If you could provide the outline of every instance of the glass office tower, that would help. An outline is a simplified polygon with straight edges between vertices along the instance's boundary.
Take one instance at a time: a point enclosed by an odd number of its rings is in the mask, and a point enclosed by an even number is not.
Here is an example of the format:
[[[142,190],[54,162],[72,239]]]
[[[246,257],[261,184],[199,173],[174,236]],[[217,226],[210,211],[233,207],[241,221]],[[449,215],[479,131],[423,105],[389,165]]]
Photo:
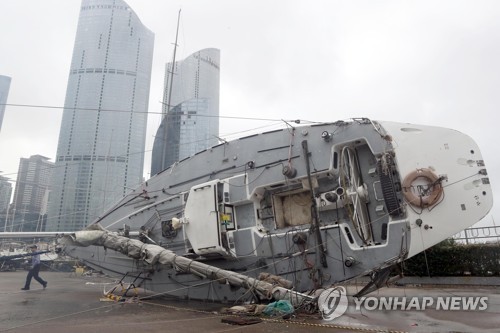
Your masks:
[[[54,163],[49,161],[49,158],[39,155],[33,155],[28,158],[21,158],[20,160],[10,218],[14,226],[13,230],[20,231],[43,231],[43,223],[45,220],[47,201],[50,191],[50,187]]]
[[[151,170],[151,176],[167,168],[175,162],[181,160],[218,143],[219,127],[219,99],[220,77],[220,50],[213,48],[207,48],[194,53],[182,61],[167,64],[165,78],[163,120],[156,134],[153,147]]]
[[[5,110],[5,109],[10,88],[11,78],[7,76],[0,75],[0,131],[2,126]]]
[[[70,71],[56,158],[48,215],[47,231],[80,230],[103,214],[105,210],[142,181],[149,92],[150,87],[154,34],[144,26],[131,8],[122,0],[83,0],[81,8]]]

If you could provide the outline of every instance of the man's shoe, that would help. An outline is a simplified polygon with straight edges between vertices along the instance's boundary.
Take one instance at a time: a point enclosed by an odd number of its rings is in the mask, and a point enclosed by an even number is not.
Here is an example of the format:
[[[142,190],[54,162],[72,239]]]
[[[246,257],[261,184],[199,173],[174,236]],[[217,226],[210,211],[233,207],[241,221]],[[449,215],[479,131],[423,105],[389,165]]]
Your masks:
[[[24,287],[22,288],[20,289],[22,290],[29,290],[29,288]]]
[[[46,282],[44,282],[43,287],[43,289],[46,289],[48,283]]]

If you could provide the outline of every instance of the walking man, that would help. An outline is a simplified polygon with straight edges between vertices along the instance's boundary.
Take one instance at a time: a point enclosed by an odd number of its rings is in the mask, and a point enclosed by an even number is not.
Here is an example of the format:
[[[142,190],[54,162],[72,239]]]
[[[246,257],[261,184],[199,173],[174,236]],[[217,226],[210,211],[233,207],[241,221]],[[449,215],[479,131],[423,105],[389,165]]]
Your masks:
[[[39,277],[40,263],[40,254],[33,254],[32,256],[32,264],[27,276],[25,286],[20,290],[29,290],[32,277],[42,285],[44,289],[47,287],[47,282],[43,280],[43,279]],[[30,247],[32,252],[33,253],[37,250],[37,245],[33,245]]]

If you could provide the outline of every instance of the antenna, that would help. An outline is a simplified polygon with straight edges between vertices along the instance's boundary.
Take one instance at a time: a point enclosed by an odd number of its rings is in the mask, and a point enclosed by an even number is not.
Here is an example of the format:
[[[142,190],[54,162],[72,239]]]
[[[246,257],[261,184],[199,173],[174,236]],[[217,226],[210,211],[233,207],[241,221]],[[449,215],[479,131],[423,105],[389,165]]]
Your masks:
[[[176,56],[176,49],[178,45],[177,43],[178,39],[178,35],[180,19],[181,9],[179,9],[178,16],[177,26],[176,31],[176,36],[174,46],[172,65],[170,73],[170,78],[169,91],[167,101],[167,114],[170,110],[171,106],[171,102],[172,88],[174,72]]]
[[[175,39],[173,57],[170,74],[170,79],[169,90],[167,98],[166,112],[163,112],[162,122],[165,118],[170,112],[171,108],[171,100],[173,80],[175,64],[176,57],[176,53],[177,45],[180,19],[181,9],[179,9],[178,16],[176,31],[176,35]],[[166,151],[167,147],[166,148],[167,142],[167,127],[165,122],[165,126],[163,128],[163,144],[161,158],[161,172],[167,167],[165,164]]]

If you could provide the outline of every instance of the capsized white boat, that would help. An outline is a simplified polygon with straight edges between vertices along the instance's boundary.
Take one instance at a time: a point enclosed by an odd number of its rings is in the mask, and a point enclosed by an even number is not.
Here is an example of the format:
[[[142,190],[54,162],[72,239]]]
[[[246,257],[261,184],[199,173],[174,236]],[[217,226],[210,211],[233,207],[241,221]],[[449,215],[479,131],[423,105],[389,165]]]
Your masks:
[[[445,128],[361,119],[286,128],[225,142],[178,162],[150,179],[102,215],[89,230],[77,233],[67,240],[66,253],[83,261],[88,265],[109,274],[131,276],[149,290],[183,297],[224,301],[266,297],[264,290],[254,288],[261,273],[271,273],[273,286],[281,279],[289,289],[304,294],[368,274],[373,279],[360,294],[378,287],[389,278],[389,272],[403,261],[480,221],[491,209],[493,200],[486,167],[478,147],[470,137],[457,131]],[[233,277],[217,272],[234,272]],[[203,268],[192,268],[201,262]]]

